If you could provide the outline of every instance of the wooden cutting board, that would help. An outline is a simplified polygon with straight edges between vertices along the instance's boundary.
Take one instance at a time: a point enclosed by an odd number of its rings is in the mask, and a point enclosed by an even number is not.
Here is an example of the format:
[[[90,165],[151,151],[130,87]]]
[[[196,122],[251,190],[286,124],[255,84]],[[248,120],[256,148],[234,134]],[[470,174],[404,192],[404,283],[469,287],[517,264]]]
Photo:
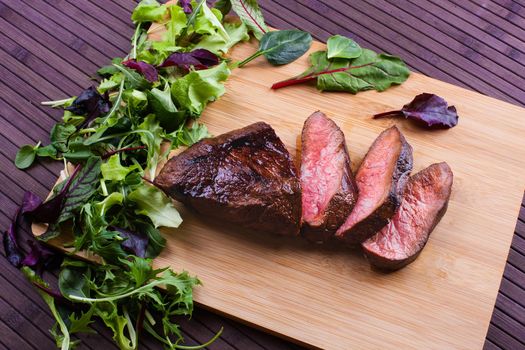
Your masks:
[[[397,272],[386,274],[373,271],[359,252],[340,247],[315,245],[298,238],[293,239],[253,233],[219,221],[197,216],[180,206],[184,222],[178,230],[164,230],[168,245],[155,263],[159,268],[168,265],[177,270],[185,269],[198,276],[205,284],[194,292],[196,302],[208,308],[312,347],[335,349],[373,349],[390,348],[417,349],[482,348],[510,245],[525,185],[525,109],[415,73],[402,85],[381,93],[372,91],[356,94],[319,92],[311,85],[295,86],[276,91],[268,89],[274,83],[302,72],[308,66],[306,55],[294,63],[280,67],[271,67],[261,58],[234,72],[227,83],[227,94],[207,108],[201,119],[215,135],[259,121],[264,121],[272,125],[292,154],[296,155],[303,121],[315,110],[321,110],[336,121],[345,133],[354,171],[377,135],[392,124],[398,125],[414,149],[414,173],[435,162],[447,161],[454,172],[454,185],[448,211],[433,233],[424,251],[414,263]],[[400,108],[422,92],[438,94],[457,107],[460,117],[458,126],[450,130],[426,131],[403,119],[372,120],[372,114]],[[245,58],[256,50],[255,43],[239,45],[232,54],[235,59]],[[314,43],[312,51],[322,49],[324,44]]]

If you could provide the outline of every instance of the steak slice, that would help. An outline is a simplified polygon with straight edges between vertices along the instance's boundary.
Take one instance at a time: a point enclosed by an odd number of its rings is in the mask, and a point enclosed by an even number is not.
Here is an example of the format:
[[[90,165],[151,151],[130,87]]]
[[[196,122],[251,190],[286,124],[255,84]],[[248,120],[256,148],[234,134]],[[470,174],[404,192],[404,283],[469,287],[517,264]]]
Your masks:
[[[270,125],[259,122],[243,128],[226,133],[216,137],[202,140],[168,161],[154,182],[160,188],[175,199],[191,207],[201,214],[238,224],[251,229],[286,235],[298,235],[301,213],[301,190],[295,167],[289,153]]]
[[[354,206],[357,198],[357,187],[350,166],[350,159],[347,151],[344,134],[334,122],[321,112],[317,111],[310,116],[305,122],[302,133],[301,171],[302,207],[302,235],[309,240],[319,242],[324,241],[333,236],[338,228],[342,225]]]
[[[405,189],[401,205],[386,227],[362,244],[366,256],[371,264],[379,268],[389,270],[395,270],[403,267],[415,260],[424,247],[431,233],[446,211],[453,181],[453,174],[447,163],[434,164],[421,171],[410,178]]]
[[[389,219],[393,216],[401,201],[401,197],[409,174],[412,169],[412,148],[407,142],[397,127],[393,126],[380,134],[371,146],[357,172],[356,179],[359,195],[356,204],[344,223],[336,232],[336,236],[352,245],[361,243],[376,233],[387,224]]]

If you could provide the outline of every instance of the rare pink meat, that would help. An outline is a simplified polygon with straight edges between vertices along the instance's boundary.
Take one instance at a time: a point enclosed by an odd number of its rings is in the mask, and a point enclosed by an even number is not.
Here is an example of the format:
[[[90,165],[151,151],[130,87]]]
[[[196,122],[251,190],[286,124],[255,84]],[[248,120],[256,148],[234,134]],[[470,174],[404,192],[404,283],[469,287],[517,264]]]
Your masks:
[[[321,112],[317,111],[310,116],[305,122],[302,133],[301,171],[302,207],[302,234],[308,239],[314,241],[323,241],[331,237],[349,214],[354,206],[357,196],[357,190],[350,166],[350,159],[346,147],[344,134],[336,124]]]
[[[428,240],[430,234],[445,213],[450,195],[453,181],[453,173],[446,162],[433,164],[410,178],[404,192],[401,205],[386,227],[362,244],[363,249],[370,263],[382,269],[394,270],[405,266],[416,259]]]
[[[398,129],[394,126],[381,133],[371,146],[356,174],[356,179],[359,195],[356,205],[341,227],[336,231],[336,236],[352,245],[361,243],[370,237],[387,224],[388,220],[393,216],[400,203],[406,181],[412,168],[412,149]]]

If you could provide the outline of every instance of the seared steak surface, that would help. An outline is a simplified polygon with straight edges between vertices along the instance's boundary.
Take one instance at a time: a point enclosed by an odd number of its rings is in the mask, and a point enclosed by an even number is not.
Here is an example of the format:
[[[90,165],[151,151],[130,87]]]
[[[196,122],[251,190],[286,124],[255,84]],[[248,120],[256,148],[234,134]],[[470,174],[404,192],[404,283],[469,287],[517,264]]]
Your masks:
[[[350,213],[357,199],[357,187],[350,166],[350,160],[346,146],[344,134],[336,124],[322,113],[318,111],[312,114],[305,122],[302,133],[301,146],[301,172],[300,176],[302,192],[302,227],[301,232],[303,236],[312,241],[324,241],[331,237],[342,224]]]
[[[453,181],[453,173],[446,162],[433,164],[410,178],[404,192],[401,205],[389,223],[375,235],[362,244],[365,253],[370,263],[382,269],[394,270],[402,267],[415,260],[425,245],[431,233],[446,211]]]
[[[247,228],[284,235],[298,235],[301,215],[301,188],[291,156],[270,125],[260,122],[216,137],[202,140],[168,161],[155,180],[155,184],[175,199],[184,203],[202,214],[241,225]]]
[[[380,134],[371,146],[357,172],[356,179],[359,196],[354,208],[343,224],[336,232],[336,236],[352,245],[361,243],[370,237],[386,225],[399,206],[404,188],[413,164],[412,153],[412,148],[407,142],[397,127],[393,126]]]

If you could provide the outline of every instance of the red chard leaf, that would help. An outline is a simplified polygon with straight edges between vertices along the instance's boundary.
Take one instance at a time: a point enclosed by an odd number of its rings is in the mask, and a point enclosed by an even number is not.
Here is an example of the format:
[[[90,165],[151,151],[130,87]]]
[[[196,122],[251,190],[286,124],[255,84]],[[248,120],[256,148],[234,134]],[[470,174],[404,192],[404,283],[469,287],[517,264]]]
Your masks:
[[[177,52],[170,55],[159,67],[163,68],[173,66],[188,70],[192,67],[196,70],[206,69],[212,66],[219,64],[219,59],[216,55],[209,51],[205,49],[197,49],[190,52]]]
[[[154,66],[143,61],[137,61],[133,59],[132,59],[122,62],[122,65],[129,68],[134,70],[143,75],[145,79],[152,83],[157,81],[158,79],[158,74],[157,70]]]
[[[374,118],[400,116],[404,116],[405,118],[414,120],[431,129],[436,129],[451,128],[457,125],[458,121],[458,117],[456,109],[454,106],[448,106],[448,103],[442,98],[434,94],[424,93],[418,95],[409,103],[403,106],[401,110],[386,112],[374,115]]]

